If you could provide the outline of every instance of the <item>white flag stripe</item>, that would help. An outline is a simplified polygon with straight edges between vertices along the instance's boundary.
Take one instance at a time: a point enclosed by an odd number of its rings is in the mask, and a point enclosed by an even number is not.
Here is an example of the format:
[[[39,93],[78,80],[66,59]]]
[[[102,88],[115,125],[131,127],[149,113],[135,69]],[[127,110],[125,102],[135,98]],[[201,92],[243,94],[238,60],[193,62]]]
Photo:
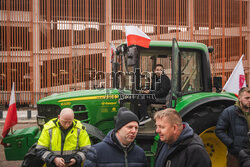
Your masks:
[[[246,83],[244,71],[242,60],[244,56],[243,54],[242,56],[234,69],[225,85],[224,84],[223,90],[225,90],[225,91],[233,93],[238,94],[239,91],[241,87],[246,87]]]
[[[10,102],[9,106],[15,103],[16,103],[15,100],[15,95],[14,82],[13,83],[11,93]]]
[[[136,35],[144,37],[149,39],[151,38],[147,36],[142,30],[135,26],[125,26],[125,30],[126,36],[131,35]]]
[[[116,52],[116,48],[114,44],[112,43],[110,43],[110,48],[115,52]]]

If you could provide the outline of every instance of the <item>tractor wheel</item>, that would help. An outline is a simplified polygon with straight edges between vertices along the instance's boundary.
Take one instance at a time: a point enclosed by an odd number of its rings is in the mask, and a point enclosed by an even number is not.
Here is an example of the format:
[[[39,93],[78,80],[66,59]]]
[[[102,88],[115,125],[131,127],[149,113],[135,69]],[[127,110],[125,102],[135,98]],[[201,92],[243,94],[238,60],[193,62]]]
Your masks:
[[[84,123],[81,124],[84,126],[85,126],[87,132],[90,138],[91,144],[92,145],[97,143],[101,141],[102,141],[102,140],[105,136],[99,129],[94,126],[90,124]]]
[[[188,122],[195,132],[195,133],[200,134],[199,135],[203,141],[205,147],[210,157],[212,163],[212,167],[225,167],[226,165],[226,157],[227,149],[225,145],[219,140],[215,134],[215,127],[219,116],[222,111],[224,110],[225,106],[221,105],[215,105],[211,106],[202,106],[193,110],[186,116],[182,119],[186,122]]]

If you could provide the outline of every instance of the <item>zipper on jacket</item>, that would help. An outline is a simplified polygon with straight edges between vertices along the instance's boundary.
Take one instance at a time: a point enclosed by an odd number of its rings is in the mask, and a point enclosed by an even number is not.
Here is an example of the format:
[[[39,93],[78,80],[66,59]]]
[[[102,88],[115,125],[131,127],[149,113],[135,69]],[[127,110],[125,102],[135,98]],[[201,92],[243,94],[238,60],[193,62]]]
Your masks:
[[[127,149],[124,150],[125,162],[125,167],[128,167],[127,152]]]
[[[64,134],[60,128],[61,132],[60,130],[61,134],[61,155],[63,155],[63,148],[64,146],[65,140],[66,136],[65,138]]]

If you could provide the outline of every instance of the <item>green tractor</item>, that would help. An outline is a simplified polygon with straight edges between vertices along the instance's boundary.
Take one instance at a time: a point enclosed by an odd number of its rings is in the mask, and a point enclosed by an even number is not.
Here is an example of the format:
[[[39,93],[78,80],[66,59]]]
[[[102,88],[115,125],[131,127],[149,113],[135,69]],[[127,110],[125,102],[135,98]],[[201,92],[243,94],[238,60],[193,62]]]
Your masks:
[[[174,39],[171,41],[151,41],[149,48],[143,48],[135,45],[128,47],[126,43],[119,45],[116,49],[112,64],[112,74],[109,75],[112,77],[112,88],[88,90],[83,90],[57,94],[52,95],[42,99],[37,102],[38,111],[37,122],[41,129],[45,123],[52,118],[57,117],[62,108],[72,108],[75,114],[75,118],[82,121],[86,128],[91,138],[92,143],[96,143],[103,139],[104,135],[113,128],[117,112],[120,107],[125,106],[137,114],[140,107],[141,91],[145,88],[149,88],[151,81],[152,71],[157,64],[162,64],[166,75],[171,79],[171,89],[167,97],[162,99],[156,99],[155,103],[148,106],[148,113],[152,116],[156,112],[167,107],[175,108],[180,114],[184,121],[188,122],[195,132],[200,135],[211,158],[213,167],[219,167],[226,166],[226,148],[215,135],[214,131],[217,120],[221,112],[227,107],[234,104],[237,98],[234,94],[220,91],[222,85],[220,76],[212,79],[209,60],[209,54],[213,49],[201,43],[191,42],[178,42]],[[21,160],[30,147],[37,141],[40,135],[40,131],[38,127],[33,127],[23,130],[18,130],[4,139],[4,143],[8,143],[5,149],[6,160]],[[159,138],[155,132],[154,120],[142,126],[141,125],[135,142],[144,149],[148,158],[148,163],[153,167],[155,155]]]

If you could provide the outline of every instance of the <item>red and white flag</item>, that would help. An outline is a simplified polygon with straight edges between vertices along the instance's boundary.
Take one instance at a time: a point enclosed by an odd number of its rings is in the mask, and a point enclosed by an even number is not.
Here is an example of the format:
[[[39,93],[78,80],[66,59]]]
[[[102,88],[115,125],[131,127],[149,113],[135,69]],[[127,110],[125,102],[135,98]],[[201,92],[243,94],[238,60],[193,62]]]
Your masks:
[[[114,61],[115,56],[116,52],[116,48],[114,44],[112,43],[110,43],[111,53],[111,63],[115,62]]]
[[[239,90],[243,87],[246,87],[246,83],[244,71],[242,60],[244,56],[243,54],[236,66],[231,74],[231,75],[226,83],[223,88],[224,91],[225,89],[225,91],[233,93],[238,94]]]
[[[12,127],[17,124],[17,112],[16,105],[15,96],[14,85],[14,81],[13,84],[11,93],[9,106],[5,122],[2,134],[3,138],[7,137],[6,136],[9,132]],[[3,144],[2,141],[1,144]]]
[[[149,48],[150,42],[151,41],[150,37],[147,36],[142,30],[135,26],[125,26],[125,30],[127,41],[127,46],[136,45],[146,48]]]

